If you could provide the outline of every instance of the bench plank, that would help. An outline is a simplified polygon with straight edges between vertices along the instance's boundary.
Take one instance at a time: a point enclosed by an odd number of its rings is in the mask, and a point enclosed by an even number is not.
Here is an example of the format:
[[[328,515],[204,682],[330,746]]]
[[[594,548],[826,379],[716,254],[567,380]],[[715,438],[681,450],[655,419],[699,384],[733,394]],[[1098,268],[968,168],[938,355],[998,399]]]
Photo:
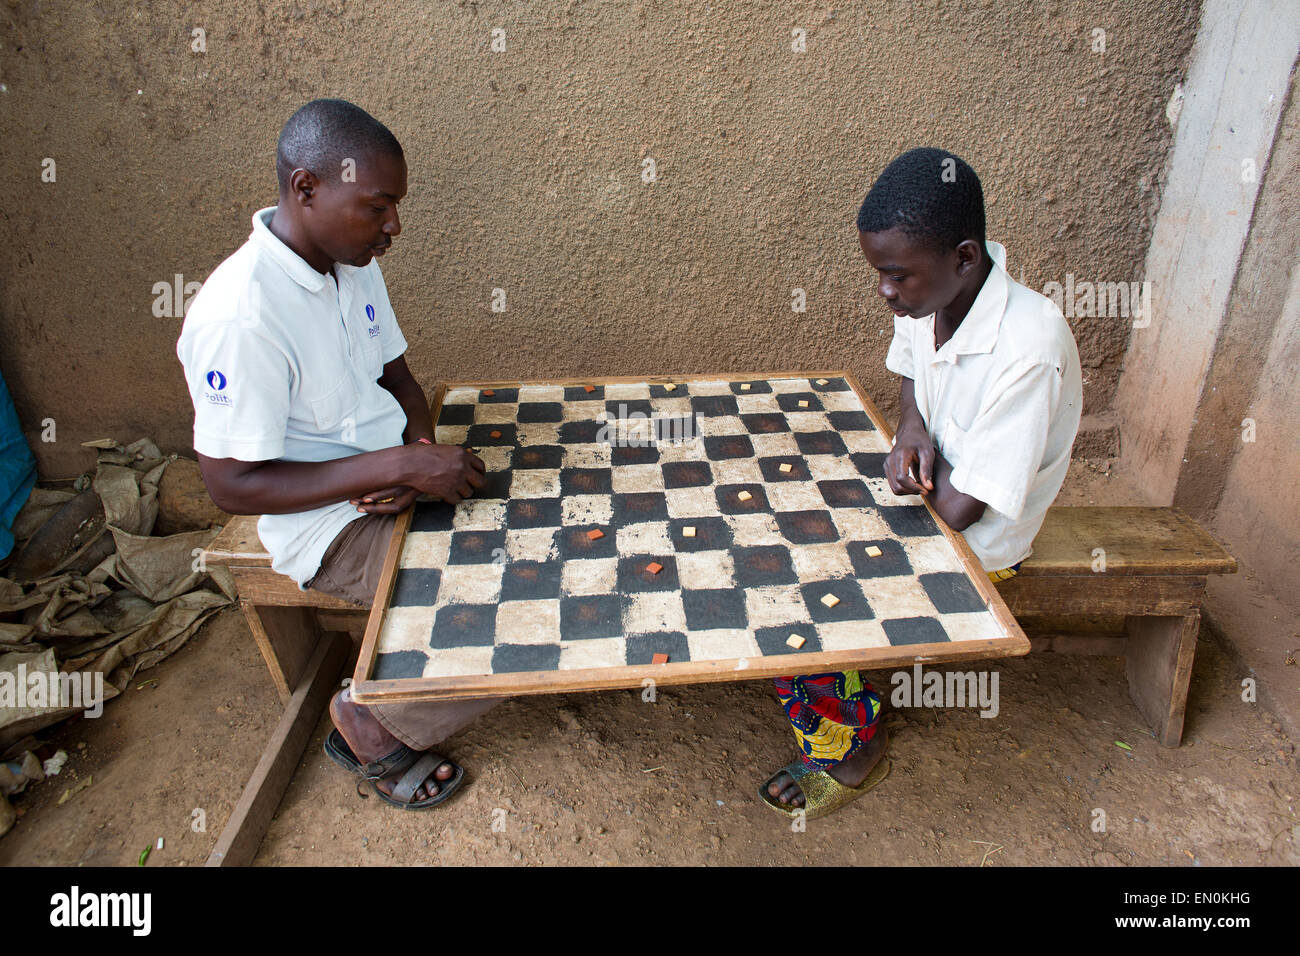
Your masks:
[[[1077,575],[1090,574],[1095,560],[1093,551],[1099,547],[1105,551],[1105,575],[1201,575],[1236,572],[1236,560],[1195,522],[1176,508],[1058,506],[1050,508],[1033,544],[1033,555],[1022,564],[1020,576]]]
[[[271,559],[257,534],[258,516],[238,515],[233,517],[202,553],[206,563],[221,566],[237,563],[250,566],[271,567]]]

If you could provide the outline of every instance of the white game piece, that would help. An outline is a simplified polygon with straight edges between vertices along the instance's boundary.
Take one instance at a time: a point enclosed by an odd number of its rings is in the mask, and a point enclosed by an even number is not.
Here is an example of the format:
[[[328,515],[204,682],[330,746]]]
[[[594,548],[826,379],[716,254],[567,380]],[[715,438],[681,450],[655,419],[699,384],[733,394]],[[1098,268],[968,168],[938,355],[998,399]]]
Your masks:
[[[792,634],[786,641],[787,645],[795,649],[800,649],[806,642],[805,638],[797,634]]]
[[[803,408],[807,408],[810,404],[808,400],[798,400],[798,407]]]
[[[792,471],[792,464],[788,463],[783,463],[779,465],[779,471],[783,473],[788,473]]]
[[[750,383],[742,383],[739,388],[743,391],[747,391],[751,389]]]
[[[878,557],[882,555],[882,550],[877,546],[871,545],[866,547],[866,554],[870,557]]]
[[[752,494],[746,490],[741,490],[737,496],[739,501],[747,501],[752,498]]]
[[[823,386],[829,384],[829,380],[822,378],[816,381],[816,385]]]
[[[686,526],[682,528],[682,533],[684,537],[696,537],[696,528],[693,526]]]
[[[675,390],[677,386],[674,384],[670,383],[664,385],[665,390],[670,392]]]
[[[841,600],[833,594],[828,593],[821,598],[821,601],[826,607],[831,608],[835,607]]]

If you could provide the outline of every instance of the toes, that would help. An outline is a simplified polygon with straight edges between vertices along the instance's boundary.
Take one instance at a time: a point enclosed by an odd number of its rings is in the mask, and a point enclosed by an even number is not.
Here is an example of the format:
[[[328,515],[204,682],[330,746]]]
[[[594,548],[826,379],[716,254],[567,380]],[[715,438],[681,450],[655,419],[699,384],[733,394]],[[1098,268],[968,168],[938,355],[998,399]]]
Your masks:
[[[789,805],[798,807],[803,805],[803,794],[796,784],[792,782],[780,794],[780,801]]]
[[[439,781],[445,781],[451,778],[454,774],[454,766],[449,762],[444,762],[436,768],[434,776]]]
[[[775,797],[780,797],[782,791],[789,786],[790,777],[786,773],[782,772],[777,774],[769,784],[767,788],[769,795]]]

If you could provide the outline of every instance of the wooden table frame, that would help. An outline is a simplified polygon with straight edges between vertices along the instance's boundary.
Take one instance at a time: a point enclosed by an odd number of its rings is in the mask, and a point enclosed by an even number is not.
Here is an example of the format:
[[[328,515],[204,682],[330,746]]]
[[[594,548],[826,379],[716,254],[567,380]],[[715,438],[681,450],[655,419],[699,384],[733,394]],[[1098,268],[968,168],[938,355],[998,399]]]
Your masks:
[[[523,684],[518,673],[430,678],[372,679],[378,648],[378,634],[395,584],[400,556],[414,509],[408,509],[397,517],[353,676],[352,695],[360,703],[462,699],[603,690],[638,687],[649,678],[661,686],[731,681],[859,668],[878,670],[921,663],[962,661],[1026,655],[1031,645],[962,535],[947,527],[927,500],[921,500],[956,552],[963,570],[1005,637],[991,639],[749,658],[743,671],[737,670],[734,661],[695,661],[550,672]],[[572,388],[593,385],[766,381],[781,379],[842,378],[848,383],[879,433],[889,442],[894,434],[853,375],[843,370],[816,370],[812,371],[699,374],[680,376],[612,377],[548,380],[440,383],[430,406],[435,423],[446,393],[452,389],[508,389],[537,386]]]

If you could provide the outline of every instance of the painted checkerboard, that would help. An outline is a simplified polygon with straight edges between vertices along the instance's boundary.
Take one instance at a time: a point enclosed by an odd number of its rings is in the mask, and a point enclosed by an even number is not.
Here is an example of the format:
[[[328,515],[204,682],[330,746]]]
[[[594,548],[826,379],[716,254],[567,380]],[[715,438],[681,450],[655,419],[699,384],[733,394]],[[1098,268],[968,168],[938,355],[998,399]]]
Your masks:
[[[864,666],[1025,653],[1028,644],[956,535],[945,534],[918,498],[897,498],[882,475],[890,441],[855,381],[841,372],[794,377],[446,387],[436,412],[438,442],[473,447],[488,467],[488,480],[473,498],[456,505],[419,502],[400,523],[372,617],[357,674],[357,699],[430,698],[639,686],[648,675],[667,683],[814,672],[852,663]]]

